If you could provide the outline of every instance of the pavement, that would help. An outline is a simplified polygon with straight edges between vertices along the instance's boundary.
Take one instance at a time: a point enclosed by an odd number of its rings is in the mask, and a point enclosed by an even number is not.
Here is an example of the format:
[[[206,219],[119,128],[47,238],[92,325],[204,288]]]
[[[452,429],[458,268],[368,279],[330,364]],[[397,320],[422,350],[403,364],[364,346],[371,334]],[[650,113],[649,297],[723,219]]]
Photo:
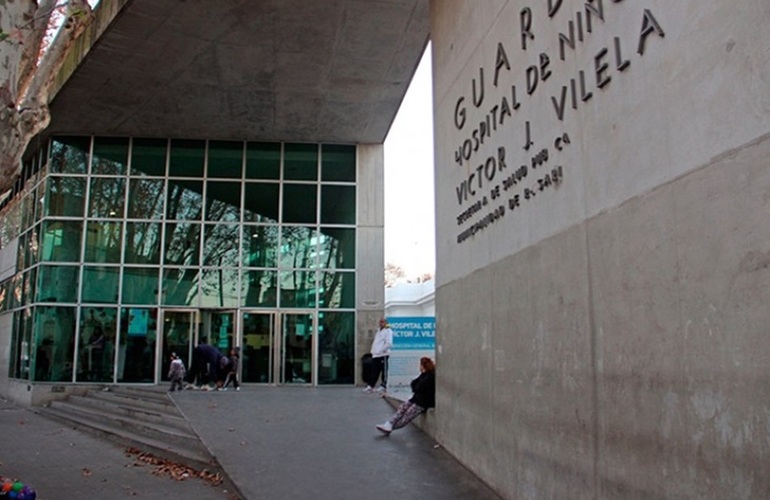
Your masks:
[[[171,398],[227,473],[229,481],[217,486],[198,478],[175,479],[142,462],[123,448],[39,415],[32,409],[19,407],[0,399],[0,476],[14,478],[34,488],[38,500],[142,498],[163,500],[306,499],[322,500],[449,499],[496,500],[500,498],[421,430],[412,424],[385,437],[374,426],[386,420],[395,411],[385,399],[352,387],[287,387],[247,386],[236,392],[232,390],[220,392],[188,391],[174,393]]]

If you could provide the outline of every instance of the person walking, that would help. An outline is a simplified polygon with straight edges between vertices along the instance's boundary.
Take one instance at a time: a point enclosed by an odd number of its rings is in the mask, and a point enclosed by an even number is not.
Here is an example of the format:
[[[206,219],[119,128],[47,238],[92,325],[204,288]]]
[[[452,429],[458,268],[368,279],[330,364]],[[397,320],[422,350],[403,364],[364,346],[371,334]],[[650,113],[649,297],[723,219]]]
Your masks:
[[[236,391],[240,390],[238,377],[239,361],[239,347],[234,347],[230,349],[229,364],[229,370],[226,377],[222,390],[227,390],[228,386],[232,382],[234,387]]]
[[[393,416],[385,423],[376,425],[377,429],[388,436],[393,430],[399,429],[405,426],[415,418],[430,408],[435,407],[435,364],[429,357],[421,357],[419,364],[420,375],[411,382],[411,387],[414,395],[407,401],[401,404]]]
[[[171,384],[169,391],[173,392],[176,390],[183,391],[183,382],[186,372],[183,361],[178,357],[176,353],[171,353],[170,357],[171,359],[168,374]]]
[[[372,379],[368,381],[364,392],[370,393],[375,392],[374,386],[376,385],[378,380],[381,380],[380,386],[376,391],[384,394],[387,390],[388,366],[389,356],[393,343],[393,333],[384,317],[379,319],[379,329],[375,336],[371,347],[372,361]]]

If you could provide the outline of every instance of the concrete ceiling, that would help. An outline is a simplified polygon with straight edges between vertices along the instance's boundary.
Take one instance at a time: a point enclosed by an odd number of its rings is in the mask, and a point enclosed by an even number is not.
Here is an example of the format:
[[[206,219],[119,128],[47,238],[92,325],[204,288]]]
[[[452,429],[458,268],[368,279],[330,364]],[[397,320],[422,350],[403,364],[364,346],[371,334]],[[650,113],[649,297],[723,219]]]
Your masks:
[[[52,122],[45,134],[91,134],[125,136],[342,142],[347,143],[383,143],[429,37],[428,0],[129,0],[51,102]]]

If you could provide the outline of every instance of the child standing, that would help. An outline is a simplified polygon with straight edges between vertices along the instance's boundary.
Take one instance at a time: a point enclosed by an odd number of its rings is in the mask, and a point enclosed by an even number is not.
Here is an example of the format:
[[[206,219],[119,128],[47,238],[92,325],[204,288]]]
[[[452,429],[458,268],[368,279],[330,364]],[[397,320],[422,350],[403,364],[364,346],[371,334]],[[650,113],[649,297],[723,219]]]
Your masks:
[[[171,384],[169,391],[172,392],[176,390],[183,390],[183,380],[186,374],[186,370],[183,361],[173,352],[170,356],[171,360],[168,374]]]
[[[229,369],[224,385],[223,390],[226,390],[231,381],[236,391],[240,391],[238,378],[239,360],[239,347],[233,347],[230,351],[230,357]]]

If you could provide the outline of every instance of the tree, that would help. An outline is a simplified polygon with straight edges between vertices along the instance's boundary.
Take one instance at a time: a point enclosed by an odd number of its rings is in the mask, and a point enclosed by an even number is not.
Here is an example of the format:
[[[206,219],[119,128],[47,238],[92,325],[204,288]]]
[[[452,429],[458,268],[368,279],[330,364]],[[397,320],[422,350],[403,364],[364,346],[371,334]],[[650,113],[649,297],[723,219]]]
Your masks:
[[[0,13],[0,195],[8,191],[13,185],[21,169],[21,157],[32,138],[47,127],[50,121],[48,99],[56,77],[64,61],[69,48],[93,20],[92,10],[86,0],[16,0],[2,2]],[[52,32],[57,34],[51,40]]]
[[[406,278],[406,273],[404,269],[397,265],[392,263],[387,263],[385,267],[385,271],[384,275],[385,281],[385,286],[390,287],[396,284],[400,278]]]

